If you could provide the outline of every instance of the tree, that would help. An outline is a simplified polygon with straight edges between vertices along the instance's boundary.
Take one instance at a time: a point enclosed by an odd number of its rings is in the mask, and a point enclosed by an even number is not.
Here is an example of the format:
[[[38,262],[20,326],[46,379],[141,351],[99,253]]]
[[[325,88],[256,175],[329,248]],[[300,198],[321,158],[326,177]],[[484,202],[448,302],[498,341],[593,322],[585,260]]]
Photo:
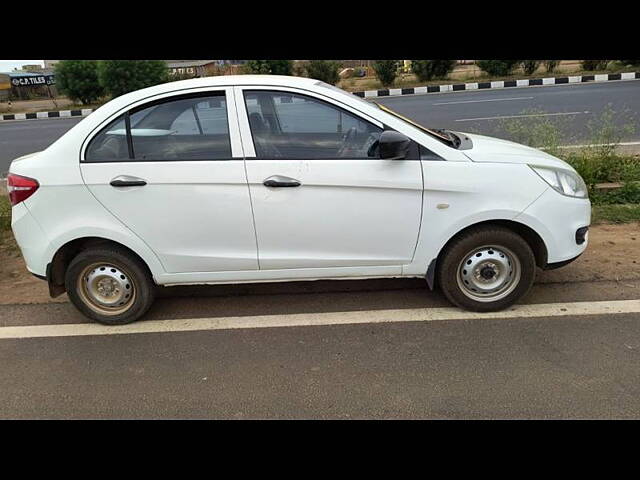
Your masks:
[[[522,59],[521,64],[523,70],[526,75],[530,75],[534,74],[540,65],[541,62],[538,60],[523,60]]]
[[[161,60],[105,60],[99,62],[98,69],[98,76],[100,81],[106,92],[115,97],[140,89],[167,82],[169,80],[167,66],[165,62]]]
[[[286,75],[292,75],[293,67],[293,62],[290,60],[248,60],[245,68],[248,73],[259,74]]]
[[[397,72],[399,64],[398,60],[379,60],[374,62],[373,62],[372,66],[376,74],[376,76],[383,86],[388,87],[392,85],[394,81],[397,76]]]
[[[56,85],[59,91],[75,102],[80,102],[83,104],[89,104],[94,102],[104,95],[104,89],[99,82],[97,70],[99,62],[91,60],[62,60],[55,65]]]
[[[481,70],[487,73],[492,76],[505,76],[511,74],[513,70],[517,65],[521,61],[517,60],[479,60],[477,64]]]
[[[306,62],[304,66],[307,77],[323,81],[324,82],[333,85],[337,84],[340,79],[339,74],[340,65],[338,62],[325,60],[311,60]]]
[[[420,81],[429,81],[435,78],[446,78],[453,70],[456,64],[456,60],[411,60],[411,69]]]
[[[587,71],[605,70],[610,60],[582,60],[581,63],[583,69]]]
[[[547,72],[552,74],[560,63],[560,60],[544,60],[544,64]]]

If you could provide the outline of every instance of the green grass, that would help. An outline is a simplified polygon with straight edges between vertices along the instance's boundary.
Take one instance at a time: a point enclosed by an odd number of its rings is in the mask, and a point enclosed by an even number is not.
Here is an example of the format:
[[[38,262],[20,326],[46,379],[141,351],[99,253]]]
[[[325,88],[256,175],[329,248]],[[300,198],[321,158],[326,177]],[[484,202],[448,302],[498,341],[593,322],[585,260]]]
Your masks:
[[[6,231],[10,230],[11,218],[11,208],[9,203],[8,196],[0,194],[0,231]]]
[[[619,223],[640,222],[640,204],[614,204],[610,205],[594,205],[592,208],[592,224],[607,223]]]

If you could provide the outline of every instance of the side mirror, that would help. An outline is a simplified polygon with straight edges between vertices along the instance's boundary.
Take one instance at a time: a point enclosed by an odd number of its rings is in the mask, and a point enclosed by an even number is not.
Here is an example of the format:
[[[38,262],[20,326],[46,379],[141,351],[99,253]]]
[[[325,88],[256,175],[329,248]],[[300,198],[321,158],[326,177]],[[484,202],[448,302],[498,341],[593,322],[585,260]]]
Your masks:
[[[398,160],[406,158],[411,143],[411,139],[399,132],[391,130],[386,130],[381,133],[378,143],[380,159]]]

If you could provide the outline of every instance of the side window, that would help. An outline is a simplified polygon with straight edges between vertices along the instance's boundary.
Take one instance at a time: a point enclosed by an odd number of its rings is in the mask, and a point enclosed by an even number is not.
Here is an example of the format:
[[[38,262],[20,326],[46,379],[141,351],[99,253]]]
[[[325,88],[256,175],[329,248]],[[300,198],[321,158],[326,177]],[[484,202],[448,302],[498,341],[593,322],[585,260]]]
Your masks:
[[[127,134],[124,115],[122,115],[108,125],[98,134],[92,139],[86,151],[85,157],[87,162],[129,161],[129,155],[127,139]]]
[[[135,160],[157,161],[170,160],[218,160],[231,158],[231,150],[225,96],[213,96],[184,98],[133,110],[130,114],[131,135]]]
[[[382,129],[336,106],[308,96],[281,92],[256,90],[244,92],[247,111],[257,157],[267,159],[368,159],[377,157],[376,143]]]
[[[85,162],[131,161],[178,161],[201,160],[223,160],[232,158],[225,95],[215,95],[183,97],[140,107],[129,111],[129,124],[127,129],[126,114],[111,123],[92,139],[86,151]],[[131,141],[133,157],[129,156],[128,140]]]

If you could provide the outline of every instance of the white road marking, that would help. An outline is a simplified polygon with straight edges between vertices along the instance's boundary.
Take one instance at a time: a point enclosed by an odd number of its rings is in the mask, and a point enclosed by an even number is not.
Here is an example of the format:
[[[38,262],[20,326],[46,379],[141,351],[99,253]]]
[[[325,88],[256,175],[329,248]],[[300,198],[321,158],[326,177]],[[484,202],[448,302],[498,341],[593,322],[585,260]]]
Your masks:
[[[490,99],[480,100],[457,101],[449,102],[442,102],[431,104],[434,105],[443,105],[458,104],[473,103],[494,102],[503,101],[520,100],[524,100],[533,99],[536,97],[513,97],[511,98]]]
[[[597,144],[586,144],[570,145],[560,146],[557,148],[578,148],[591,147],[614,146],[629,146],[640,145],[640,142],[636,141],[637,142],[624,142],[612,144],[613,143]]]
[[[464,119],[460,119],[454,120],[457,122],[471,121],[484,120],[501,119],[514,118],[535,117],[546,116],[551,116],[570,115],[587,114],[591,112],[587,111],[582,111],[580,112],[568,112],[552,113],[530,114],[518,115],[506,116],[484,117],[470,118]]]
[[[215,330],[338,325],[408,322],[427,322],[445,320],[511,319],[518,318],[624,314],[629,313],[640,313],[640,300],[628,300],[520,305],[499,312],[481,313],[471,312],[452,307],[361,311],[231,317],[184,319],[152,321],[142,321],[122,326],[105,326],[97,324],[70,324],[0,327],[0,339],[84,336]]]

